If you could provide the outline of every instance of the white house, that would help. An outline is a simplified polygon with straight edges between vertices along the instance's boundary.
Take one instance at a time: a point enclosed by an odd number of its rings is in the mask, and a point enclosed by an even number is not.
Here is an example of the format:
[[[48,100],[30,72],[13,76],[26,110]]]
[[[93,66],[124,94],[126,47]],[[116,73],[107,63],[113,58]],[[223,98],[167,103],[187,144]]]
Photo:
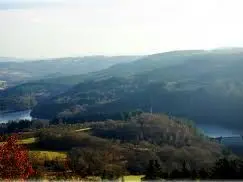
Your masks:
[[[2,90],[6,88],[7,86],[7,82],[5,81],[1,81],[0,79],[0,90]]]

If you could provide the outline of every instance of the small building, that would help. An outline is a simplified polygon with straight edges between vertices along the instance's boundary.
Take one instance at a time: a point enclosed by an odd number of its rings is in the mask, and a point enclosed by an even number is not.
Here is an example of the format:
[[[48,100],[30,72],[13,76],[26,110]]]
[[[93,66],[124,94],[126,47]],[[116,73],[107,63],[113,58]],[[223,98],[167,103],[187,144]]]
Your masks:
[[[1,81],[0,79],[0,89],[4,89],[7,88],[7,82],[5,81]]]

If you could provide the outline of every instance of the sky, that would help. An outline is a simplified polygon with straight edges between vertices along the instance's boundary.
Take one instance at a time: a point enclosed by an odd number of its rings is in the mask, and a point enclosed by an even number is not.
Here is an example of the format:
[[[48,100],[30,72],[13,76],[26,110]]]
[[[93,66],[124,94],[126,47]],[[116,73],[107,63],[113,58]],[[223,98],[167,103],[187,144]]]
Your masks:
[[[47,58],[73,56],[104,55],[143,55],[169,51],[173,50],[196,49],[209,49],[219,47],[243,47],[243,26],[242,21],[243,13],[242,9],[243,5],[243,0],[0,0],[0,57],[35,58]]]

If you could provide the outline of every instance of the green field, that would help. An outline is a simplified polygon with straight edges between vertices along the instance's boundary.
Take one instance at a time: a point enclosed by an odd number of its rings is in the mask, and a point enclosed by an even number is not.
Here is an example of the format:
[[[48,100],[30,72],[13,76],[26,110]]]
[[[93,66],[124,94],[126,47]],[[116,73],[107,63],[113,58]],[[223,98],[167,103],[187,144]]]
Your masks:
[[[34,137],[29,138],[20,140],[19,141],[20,144],[31,144],[36,142],[36,138]]]
[[[35,151],[30,151],[29,154],[32,158],[34,158],[38,160],[57,160],[55,159],[61,160],[65,160],[67,156],[68,155],[64,152],[48,151],[37,150]]]
[[[67,155],[65,152],[50,151],[44,150],[31,150],[30,149],[29,154],[32,158],[34,158],[38,160],[54,160],[59,159],[57,160],[62,160],[66,159]],[[20,144],[31,144],[36,142],[36,138],[33,137],[31,138],[24,139],[19,141]]]
[[[143,176],[145,175],[129,175],[127,176],[123,176],[123,181],[126,182],[141,182],[141,178],[145,177]],[[122,178],[120,178],[119,181],[122,181]]]
[[[61,160],[65,160],[67,156],[67,154],[66,152],[50,151],[38,149],[39,150],[31,150],[29,151],[29,155],[33,158],[34,158],[38,160],[57,160],[55,159]],[[26,145],[35,143],[37,138],[33,137],[24,139],[18,141],[19,144],[26,144]],[[88,131],[92,128],[81,128],[83,129],[74,130],[74,132]]]

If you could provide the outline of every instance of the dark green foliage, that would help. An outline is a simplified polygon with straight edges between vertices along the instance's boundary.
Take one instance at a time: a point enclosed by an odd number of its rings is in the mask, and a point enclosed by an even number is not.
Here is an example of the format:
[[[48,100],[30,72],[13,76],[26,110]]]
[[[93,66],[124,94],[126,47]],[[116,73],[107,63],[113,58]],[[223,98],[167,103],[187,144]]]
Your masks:
[[[10,121],[7,123],[2,123],[0,126],[0,132],[5,134],[9,134],[17,132],[25,132],[36,130],[50,126],[49,125],[49,121],[45,120],[31,120],[33,121],[25,120],[22,120],[18,121]],[[26,135],[28,133],[24,134]]]
[[[242,160],[222,158],[217,161],[213,169],[212,170],[211,178],[214,179],[243,179],[243,173],[242,175],[243,167],[243,162]]]
[[[122,162],[122,157],[119,151],[120,150],[115,147],[109,146],[111,147],[106,147],[103,149],[98,150],[98,151],[91,148],[75,148],[70,151],[68,155],[69,157],[69,165],[72,170],[77,174],[81,175],[82,177],[91,176],[100,176],[104,179],[115,179],[121,176],[126,173],[124,166]]]
[[[18,131],[23,131],[23,129],[27,129],[30,128],[30,127],[32,124],[33,123],[27,120],[22,120],[18,122],[9,122],[7,125],[7,131],[8,133],[12,133]]]
[[[65,171],[66,169],[65,165],[65,161],[51,160],[45,160],[44,163],[44,167],[50,169],[48,170],[57,171]]]
[[[206,169],[202,168],[198,170],[196,169],[189,169],[186,167],[187,163],[187,161],[183,161],[182,164],[182,168],[180,169],[175,169],[171,171],[173,172],[167,173],[162,171],[159,164],[154,161],[150,161],[150,162],[147,169],[145,178],[143,178],[147,180],[162,179],[160,178],[167,179],[194,179],[192,180],[199,179],[211,179],[222,180],[222,179],[226,180],[239,179],[243,179],[242,171],[243,169],[243,164],[242,159],[237,158],[235,159],[226,158],[222,158],[218,160],[217,160],[215,164],[211,167],[206,170]]]
[[[122,121],[115,123],[107,120],[107,125],[98,124],[93,126],[92,133],[96,136],[100,137],[113,139],[117,139],[124,142],[127,142],[147,141],[160,146],[167,144],[176,146],[177,147],[183,146],[188,144],[190,138],[195,141],[202,137],[195,132],[194,128],[190,127],[186,124],[182,122],[175,121],[165,115],[159,115],[141,114],[134,117],[129,121]]]
[[[38,134],[38,139],[37,146],[44,149],[51,150],[69,150],[73,148],[74,147],[91,147],[99,149],[100,148],[104,147],[109,144],[109,142],[103,139],[88,135],[89,134],[83,133],[68,133],[59,131],[58,133],[53,133],[53,131],[43,131]]]
[[[127,160],[126,167],[129,172],[134,175],[144,174],[146,173],[146,169],[149,163],[149,161],[155,160],[159,160],[158,156],[156,156],[156,153],[150,150],[143,150],[135,149],[131,150],[131,149],[125,153],[125,156]]]
[[[162,170],[160,165],[158,161],[156,160],[150,160],[149,163],[148,167],[145,173],[145,179],[154,180],[156,180],[161,179],[166,177],[162,176]]]
[[[4,110],[8,111],[12,111],[27,110],[33,108],[37,103],[55,95],[57,95],[67,90],[68,86],[60,84],[53,84],[34,82],[30,82],[11,87],[9,88],[0,93],[0,103],[4,106]]]

